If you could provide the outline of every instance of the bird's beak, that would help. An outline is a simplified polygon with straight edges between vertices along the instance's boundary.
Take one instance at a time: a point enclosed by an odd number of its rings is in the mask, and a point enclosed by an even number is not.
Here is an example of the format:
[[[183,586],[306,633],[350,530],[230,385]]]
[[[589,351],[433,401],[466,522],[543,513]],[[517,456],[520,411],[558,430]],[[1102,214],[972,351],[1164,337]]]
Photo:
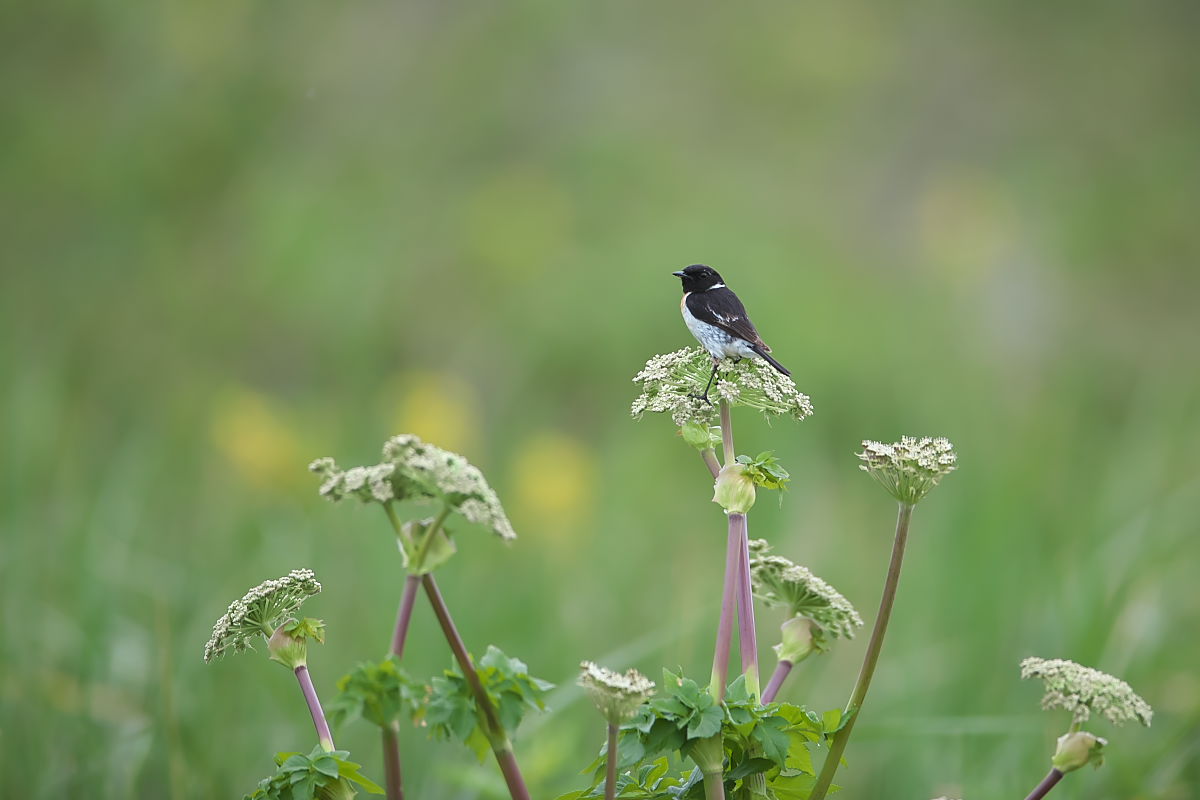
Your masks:
[[[672,276],[680,277],[684,277],[684,275],[683,271],[676,271],[670,274],[674,275]]]

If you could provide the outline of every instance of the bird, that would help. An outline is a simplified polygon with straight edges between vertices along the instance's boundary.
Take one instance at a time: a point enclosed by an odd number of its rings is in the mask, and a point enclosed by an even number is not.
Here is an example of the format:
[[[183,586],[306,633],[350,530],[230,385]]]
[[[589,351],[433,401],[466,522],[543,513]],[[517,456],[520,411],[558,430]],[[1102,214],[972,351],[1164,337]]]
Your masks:
[[[707,265],[693,264],[671,274],[681,279],[683,291],[681,312],[688,329],[714,360],[713,370],[701,398],[708,402],[708,392],[716,375],[719,362],[727,357],[736,361],[746,357],[762,358],[783,375],[790,376],[790,371],[769,354],[772,350],[762,339],[749,317],[741,300],[726,284],[718,272]]]

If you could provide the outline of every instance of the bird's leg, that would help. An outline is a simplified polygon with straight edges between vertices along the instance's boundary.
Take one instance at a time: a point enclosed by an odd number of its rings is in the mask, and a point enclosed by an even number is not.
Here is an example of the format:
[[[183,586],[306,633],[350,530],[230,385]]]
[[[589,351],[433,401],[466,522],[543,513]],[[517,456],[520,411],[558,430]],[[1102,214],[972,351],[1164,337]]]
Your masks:
[[[716,359],[714,359],[712,372],[702,395],[690,395],[693,397],[699,399],[703,399],[710,407],[712,404],[708,397],[708,392],[718,372],[718,363]]]

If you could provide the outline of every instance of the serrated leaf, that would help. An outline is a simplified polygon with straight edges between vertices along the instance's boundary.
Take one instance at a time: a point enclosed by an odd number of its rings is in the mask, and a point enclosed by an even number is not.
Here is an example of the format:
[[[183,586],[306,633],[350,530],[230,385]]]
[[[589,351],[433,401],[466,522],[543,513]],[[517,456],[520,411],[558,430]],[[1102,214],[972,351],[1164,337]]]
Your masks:
[[[312,761],[312,768],[322,774],[335,778],[339,776],[339,763],[337,759],[328,755],[324,755]]]
[[[692,718],[687,727],[687,739],[703,739],[711,737],[719,732],[724,718],[724,712],[722,708],[711,704],[709,707],[697,712]]]
[[[782,717],[772,716],[760,720],[750,736],[762,746],[764,755],[781,768],[785,765],[791,740],[785,729],[787,725],[786,721]]]
[[[816,775],[811,754],[807,746],[808,736],[803,732],[793,730],[789,733],[791,740],[785,767],[790,769],[794,769],[809,775]]]
[[[843,721],[843,713],[841,709],[833,709],[823,713],[821,719],[823,728],[826,734],[831,734],[837,732],[842,727]]]

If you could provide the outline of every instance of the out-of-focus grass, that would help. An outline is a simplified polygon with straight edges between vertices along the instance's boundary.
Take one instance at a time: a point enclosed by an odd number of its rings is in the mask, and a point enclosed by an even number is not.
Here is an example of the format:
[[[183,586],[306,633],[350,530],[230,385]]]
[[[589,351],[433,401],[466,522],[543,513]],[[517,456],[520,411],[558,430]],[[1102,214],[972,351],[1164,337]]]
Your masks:
[[[0,466],[0,795],[214,798],[249,790],[279,749],[305,749],[313,738],[291,678],[261,657],[199,663],[210,624],[246,587],[300,565],[312,566],[327,588],[311,608],[330,623],[329,642],[310,657],[317,685],[328,695],[341,672],[384,651],[402,581],[390,534],[377,509],[323,504],[303,466],[315,455],[370,462],[386,435],[408,429],[466,453],[500,489],[521,538],[507,549],[479,531],[460,530],[461,554],[439,579],[473,650],[494,642],[562,686],[549,713],[519,735],[519,755],[538,798],[569,788],[600,745],[598,720],[570,687],[579,659],[706,674],[719,592],[723,530],[701,466],[660,418],[629,422],[630,378],[647,356],[686,344],[671,270],[701,259],[721,268],[818,412],[798,427],[738,420],[744,450],[775,449],[796,478],[782,506],[760,502],[751,529],[835,584],[871,618],[886,561],[893,507],[854,466],[857,440],[936,432],[958,444],[962,467],[919,508],[890,638],[842,779],[855,797],[1018,797],[1042,776],[1061,720],[1037,712],[1038,688],[1018,681],[1017,662],[1026,655],[1072,658],[1125,677],[1158,711],[1152,730],[1097,730],[1112,741],[1107,765],[1067,779],[1056,795],[1185,799],[1200,779],[1195,519],[1200,518],[1200,377],[1196,370],[1198,272],[1194,7],[1183,3],[1044,8],[997,4],[754,6],[705,11],[680,3],[332,6],[218,2],[187,6],[42,5],[3,13],[5,267],[0,282],[2,392]],[[494,768],[412,730],[402,740],[411,797],[501,797]],[[865,641],[855,641],[799,671],[787,694],[825,709],[843,703]],[[451,663],[423,606],[405,660],[427,676]],[[337,737],[380,776],[376,737],[355,727]]]

